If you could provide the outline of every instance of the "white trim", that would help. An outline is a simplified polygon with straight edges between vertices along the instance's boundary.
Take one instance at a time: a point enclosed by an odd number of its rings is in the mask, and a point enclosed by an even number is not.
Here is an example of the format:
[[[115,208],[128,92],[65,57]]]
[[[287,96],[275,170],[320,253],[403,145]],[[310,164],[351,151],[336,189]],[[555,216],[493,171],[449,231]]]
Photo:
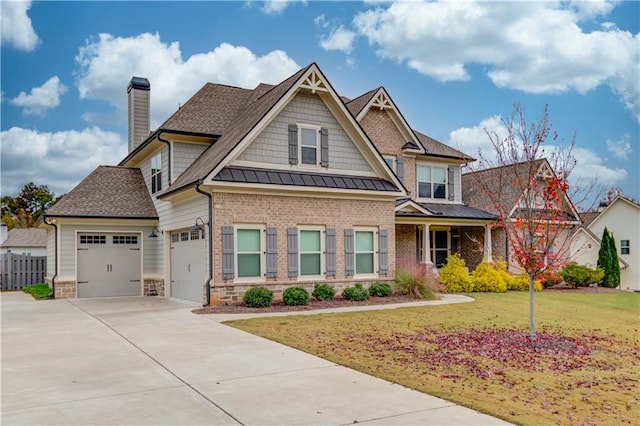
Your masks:
[[[411,207],[416,211],[424,214],[429,216],[433,216],[433,213],[424,208],[414,201],[412,200],[407,200],[395,207],[395,211],[398,212],[398,211],[402,211],[407,207]]]
[[[234,224],[234,277],[233,282],[236,283],[262,282],[266,282],[266,226],[259,224]],[[238,230],[256,230],[260,231],[260,247],[259,251],[260,259],[260,277],[239,277],[238,272],[238,265],[239,267],[238,257],[237,240]]]
[[[425,202],[454,204],[456,200],[449,200],[448,195],[449,190],[448,173],[448,166],[437,163],[426,162],[420,161],[416,161],[415,168],[415,179],[416,199]],[[419,184],[419,177],[418,168],[421,167],[430,167],[430,175],[431,193],[432,197],[420,197]],[[437,198],[433,197],[434,193],[433,187],[434,183],[433,178],[433,169],[436,168],[444,170],[444,185],[445,193],[443,198]]]
[[[377,227],[355,226],[354,229],[354,257],[353,261],[354,271],[353,279],[374,278],[379,278],[379,253],[378,240],[379,228]],[[358,274],[357,269],[357,254],[359,253],[357,249],[357,236],[358,232],[371,232],[373,239],[373,250],[372,254],[373,260],[373,273]],[[365,254],[369,252],[361,252]]]
[[[317,170],[321,169],[320,163],[321,161],[320,157],[321,155],[321,138],[320,136],[321,126],[310,124],[297,122],[296,124],[298,128],[297,134],[298,140],[298,168],[306,168],[312,170]],[[302,141],[302,134],[304,130],[311,130],[315,132],[315,163],[303,163],[302,148],[303,148]]]
[[[326,279],[326,268],[325,264],[326,252],[325,242],[326,238],[326,230],[325,226],[300,225],[298,227],[298,281],[321,280]],[[301,232],[304,231],[315,231],[319,232],[320,248],[319,254],[320,260],[320,275],[303,275],[301,271],[302,269],[302,251]]]
[[[384,154],[383,157],[385,161],[386,161],[390,160],[391,162],[390,169],[396,173],[397,173],[397,157],[396,155]],[[389,166],[388,162],[387,163]]]

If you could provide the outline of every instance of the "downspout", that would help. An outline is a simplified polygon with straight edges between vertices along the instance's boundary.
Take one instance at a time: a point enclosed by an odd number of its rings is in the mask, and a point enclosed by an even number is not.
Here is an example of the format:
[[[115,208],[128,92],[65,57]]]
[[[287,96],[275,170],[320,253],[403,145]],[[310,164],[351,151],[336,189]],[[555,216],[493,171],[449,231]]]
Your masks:
[[[209,275],[206,281],[206,303],[202,306],[209,306],[211,299],[211,282],[213,278],[213,265],[214,261],[213,254],[213,200],[212,194],[199,189],[203,182],[202,179],[197,183],[195,188],[197,192],[202,194],[208,197],[208,241],[209,263]]]
[[[58,229],[55,220],[51,220],[45,217],[44,220],[45,224],[52,226],[54,229],[54,273],[51,284],[52,288],[52,299],[55,299],[55,281],[57,277],[58,273],[58,254],[57,237],[57,233]]]
[[[159,132],[157,136],[158,140],[166,144],[167,145],[168,153],[167,165],[168,167],[167,171],[168,173],[168,177],[167,181],[169,187],[171,184],[172,177],[171,168],[172,161],[171,154],[171,145],[170,141],[166,140],[161,137],[162,133],[163,132]]]

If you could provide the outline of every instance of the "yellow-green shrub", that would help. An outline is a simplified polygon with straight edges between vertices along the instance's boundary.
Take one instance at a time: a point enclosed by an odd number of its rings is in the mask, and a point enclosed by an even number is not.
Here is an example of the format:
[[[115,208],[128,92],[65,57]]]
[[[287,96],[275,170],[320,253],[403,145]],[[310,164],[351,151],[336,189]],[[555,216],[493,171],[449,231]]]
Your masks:
[[[445,290],[450,293],[457,292],[473,292],[473,285],[465,268],[465,261],[457,253],[448,257],[447,262],[440,271],[440,283],[445,286]]]
[[[508,281],[508,290],[513,291],[529,291],[529,279],[528,275],[524,274],[518,274],[520,275],[511,276]],[[542,282],[539,280],[534,280],[534,291],[541,291],[543,288]]]
[[[476,267],[472,274],[471,280],[473,284],[473,290],[477,292],[506,292],[508,287],[508,280],[510,279],[510,275],[506,271],[485,262],[483,262]]]

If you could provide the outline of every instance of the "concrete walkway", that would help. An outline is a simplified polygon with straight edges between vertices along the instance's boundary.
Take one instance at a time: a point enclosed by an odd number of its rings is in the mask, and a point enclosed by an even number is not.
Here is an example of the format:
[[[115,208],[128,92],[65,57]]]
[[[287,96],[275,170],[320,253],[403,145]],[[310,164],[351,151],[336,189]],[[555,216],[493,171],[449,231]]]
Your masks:
[[[220,425],[351,424],[355,422],[379,425],[419,424],[424,425],[477,425],[506,424],[501,421],[443,400],[366,375],[299,351],[223,325],[220,321],[230,316],[193,315],[192,306],[171,300],[149,297],[38,301],[23,293],[2,293],[1,388],[0,424],[59,425],[111,424],[142,425]]]

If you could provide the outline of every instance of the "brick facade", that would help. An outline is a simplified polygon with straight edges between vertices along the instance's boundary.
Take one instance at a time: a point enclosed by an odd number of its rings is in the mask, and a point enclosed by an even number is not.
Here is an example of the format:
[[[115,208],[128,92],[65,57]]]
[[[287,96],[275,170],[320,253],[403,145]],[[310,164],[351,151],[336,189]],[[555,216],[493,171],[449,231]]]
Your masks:
[[[350,199],[316,198],[309,197],[226,193],[214,193],[214,282],[211,295],[214,299],[235,301],[241,300],[243,294],[250,288],[258,285],[265,286],[273,290],[276,298],[280,298],[284,289],[293,286],[301,286],[312,289],[315,282],[327,282],[338,291],[359,281],[370,282],[377,279],[359,280],[345,275],[344,240],[344,229],[356,227],[375,227],[388,230],[388,276],[379,276],[379,280],[392,280],[395,267],[395,226],[394,203],[391,199],[378,201]],[[278,228],[277,239],[277,277],[249,283],[224,280],[222,274],[222,226],[230,226],[239,224],[256,225]],[[336,277],[310,281],[301,281],[296,277],[288,278],[287,249],[287,228],[306,225],[320,226],[336,229]]]

